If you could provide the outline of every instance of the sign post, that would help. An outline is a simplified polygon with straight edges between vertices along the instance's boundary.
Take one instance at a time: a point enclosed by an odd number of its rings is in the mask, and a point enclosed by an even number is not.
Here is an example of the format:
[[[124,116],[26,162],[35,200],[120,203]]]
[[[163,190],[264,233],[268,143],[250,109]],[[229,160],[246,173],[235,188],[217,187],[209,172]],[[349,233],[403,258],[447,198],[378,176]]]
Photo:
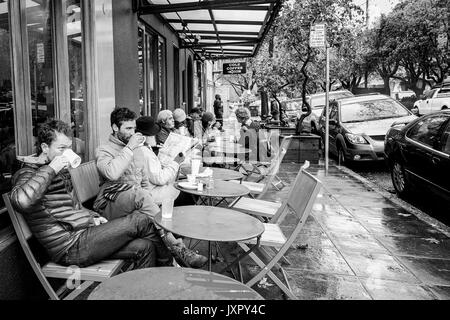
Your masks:
[[[325,142],[324,140],[325,148],[325,174],[328,175],[329,153],[329,89],[330,85],[329,74],[329,47],[326,41],[326,25],[323,23],[317,23],[319,24],[312,25],[310,31],[310,48],[324,48],[326,52],[326,84],[325,119]]]

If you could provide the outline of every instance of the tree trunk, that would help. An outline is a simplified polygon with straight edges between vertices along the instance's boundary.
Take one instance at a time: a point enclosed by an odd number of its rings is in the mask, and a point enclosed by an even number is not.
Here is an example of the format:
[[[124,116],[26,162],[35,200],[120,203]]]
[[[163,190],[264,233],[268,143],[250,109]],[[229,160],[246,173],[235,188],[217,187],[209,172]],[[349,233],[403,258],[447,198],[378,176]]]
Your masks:
[[[384,87],[383,93],[389,96],[390,96],[391,92],[390,87],[390,77],[385,77],[387,76],[383,77]]]

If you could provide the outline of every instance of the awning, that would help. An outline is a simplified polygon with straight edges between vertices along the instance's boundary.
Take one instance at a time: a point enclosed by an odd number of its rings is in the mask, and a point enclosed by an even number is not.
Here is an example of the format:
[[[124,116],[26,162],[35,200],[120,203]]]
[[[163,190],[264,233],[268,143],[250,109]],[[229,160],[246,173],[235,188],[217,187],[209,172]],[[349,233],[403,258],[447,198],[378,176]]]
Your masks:
[[[256,54],[264,38],[271,26],[280,9],[282,0],[211,0],[207,1],[179,0],[155,0],[151,1],[140,0],[137,8],[139,15],[158,14],[178,33],[183,42],[182,48],[191,48],[201,59],[227,59],[251,57]]]

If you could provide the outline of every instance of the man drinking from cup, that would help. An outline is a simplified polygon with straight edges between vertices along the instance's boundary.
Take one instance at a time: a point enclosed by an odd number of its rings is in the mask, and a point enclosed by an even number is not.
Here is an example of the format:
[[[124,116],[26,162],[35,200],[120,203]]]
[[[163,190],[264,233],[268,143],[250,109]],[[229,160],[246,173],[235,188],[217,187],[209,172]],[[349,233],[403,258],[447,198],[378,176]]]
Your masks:
[[[74,194],[68,167],[79,164],[79,157],[71,151],[72,143],[72,131],[69,125],[59,120],[48,120],[38,129],[37,146],[38,156],[17,157],[24,165],[12,178],[13,188],[10,195],[11,201],[16,210],[22,213],[32,232],[39,242],[46,250],[52,261],[66,266],[73,265],[84,267],[94,264],[105,259],[121,259],[130,260],[135,268],[146,268],[157,265],[155,247],[163,246],[161,239],[149,216],[138,213],[134,213],[124,217],[108,221],[95,212],[84,208]]]
[[[126,108],[117,108],[111,114],[111,127],[113,131],[107,143],[99,147],[97,151],[97,166],[101,175],[105,181],[94,204],[94,209],[108,219],[116,219],[137,212],[147,215],[153,220],[155,216],[160,210],[151,193],[151,186],[145,169],[134,156],[134,151],[145,143],[145,137],[140,133],[135,133],[136,125],[136,113]],[[176,238],[170,233],[155,226],[158,230],[166,248],[157,247],[159,257],[167,257],[167,248],[178,260],[182,264],[189,267],[201,267],[208,259],[186,248],[182,240]]]

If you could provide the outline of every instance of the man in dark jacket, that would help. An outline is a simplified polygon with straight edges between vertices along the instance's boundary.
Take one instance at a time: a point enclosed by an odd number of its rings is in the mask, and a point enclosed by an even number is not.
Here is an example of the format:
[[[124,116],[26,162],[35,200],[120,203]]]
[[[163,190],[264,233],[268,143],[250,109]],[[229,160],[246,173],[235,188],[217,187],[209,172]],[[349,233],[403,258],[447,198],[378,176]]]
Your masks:
[[[221,96],[218,94],[215,95],[215,100],[213,105],[214,113],[215,116],[217,121],[219,121],[222,125],[223,123],[223,105],[221,100]]]
[[[134,268],[145,268],[155,266],[156,262],[156,246],[161,246],[162,242],[150,217],[140,213],[134,213],[112,221],[108,221],[96,213],[83,207],[74,194],[68,169],[69,161],[63,153],[72,147],[71,127],[60,120],[49,120],[40,127],[38,134],[38,156],[22,157],[18,159],[25,165],[13,177],[14,188],[11,192],[11,201],[16,210],[23,214],[33,234],[48,253],[52,261],[64,265],[76,265],[82,267],[88,266],[107,258],[131,260],[134,264]]]

